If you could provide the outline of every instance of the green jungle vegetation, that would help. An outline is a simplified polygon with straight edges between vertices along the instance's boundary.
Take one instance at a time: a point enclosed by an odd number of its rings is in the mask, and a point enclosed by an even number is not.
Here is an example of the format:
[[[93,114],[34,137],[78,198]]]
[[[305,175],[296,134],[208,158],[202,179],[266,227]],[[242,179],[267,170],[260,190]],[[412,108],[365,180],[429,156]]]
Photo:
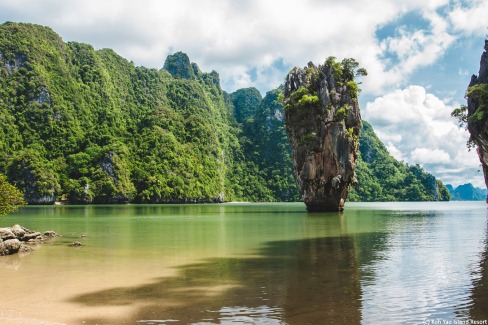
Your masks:
[[[487,120],[488,104],[488,84],[484,83],[476,84],[469,87],[466,92],[465,97],[467,100],[476,103],[476,110],[468,116],[468,105],[462,105],[451,112],[451,116],[457,119],[459,126],[468,129],[468,124],[480,124],[482,129],[483,122]],[[467,142],[467,146],[470,150],[476,147],[472,134]]]
[[[449,192],[442,182],[424,170],[418,165],[409,165],[398,161],[389,154],[383,143],[379,140],[370,124],[363,120],[361,134],[359,140],[359,150],[358,159],[356,163],[356,176],[358,180],[358,186],[349,193],[349,200],[354,201],[446,201],[450,199]]]
[[[0,217],[12,212],[16,211],[19,207],[25,204],[25,202],[23,199],[23,193],[18,190],[18,189],[7,181],[5,176],[0,175]]]
[[[205,73],[182,52],[169,55],[161,70],[136,66],[109,49],[95,50],[91,45],[74,42],[66,43],[48,27],[8,22],[0,26],[0,171],[8,181],[23,191],[26,201],[32,204],[51,204],[56,200],[66,200],[72,203],[145,203],[247,201],[295,201],[300,199],[293,175],[289,144],[283,119],[284,110],[278,98],[282,92],[281,88],[269,91],[263,99],[255,88],[242,89],[230,94],[221,90],[218,72]],[[449,196],[443,184],[417,166],[408,166],[393,159],[367,123],[363,123],[363,132],[360,138],[361,159],[357,165],[358,188],[350,194],[350,200],[446,200]]]

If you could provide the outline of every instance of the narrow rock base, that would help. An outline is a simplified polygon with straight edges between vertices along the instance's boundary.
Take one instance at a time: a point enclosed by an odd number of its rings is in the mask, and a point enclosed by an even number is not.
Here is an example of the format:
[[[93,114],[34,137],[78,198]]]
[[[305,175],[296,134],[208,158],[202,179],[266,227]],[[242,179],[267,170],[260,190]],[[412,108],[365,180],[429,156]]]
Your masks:
[[[333,205],[326,203],[322,203],[315,202],[311,203],[306,203],[306,207],[308,212],[336,212],[343,211],[344,209],[344,203],[337,205]]]

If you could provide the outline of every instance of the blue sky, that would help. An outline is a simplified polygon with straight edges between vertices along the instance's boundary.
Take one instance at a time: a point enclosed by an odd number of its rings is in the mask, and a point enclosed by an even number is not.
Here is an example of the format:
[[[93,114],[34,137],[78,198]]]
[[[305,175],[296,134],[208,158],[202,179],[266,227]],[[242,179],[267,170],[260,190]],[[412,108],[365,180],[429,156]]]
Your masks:
[[[27,22],[50,26],[66,41],[78,41],[92,44],[96,48],[111,48],[137,65],[156,68],[162,68],[166,55],[182,50],[205,71],[215,70],[220,73],[223,90],[231,92],[239,88],[255,86],[264,94],[282,83],[287,72],[294,66],[303,66],[310,61],[321,63],[329,56],[355,58],[370,74],[362,80],[360,102],[363,117],[370,122],[393,156],[410,164],[418,163],[443,181],[455,186],[469,182],[481,187],[484,183],[475,151],[468,152],[465,144],[469,135],[449,116],[452,109],[465,102],[464,93],[472,74],[478,74],[480,56],[488,30],[488,0],[411,0],[407,1],[391,0],[301,0],[203,0],[197,1],[133,0],[1,0],[0,5],[0,22],[8,21]]]

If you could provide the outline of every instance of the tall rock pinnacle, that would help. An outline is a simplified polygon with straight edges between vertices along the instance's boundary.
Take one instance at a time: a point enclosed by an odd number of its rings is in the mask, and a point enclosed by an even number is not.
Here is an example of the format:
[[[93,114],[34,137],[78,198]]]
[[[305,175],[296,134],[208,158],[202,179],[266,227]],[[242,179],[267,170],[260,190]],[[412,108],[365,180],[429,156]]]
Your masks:
[[[353,78],[358,75],[367,75],[366,70],[358,67],[358,63],[353,59],[346,59],[336,63],[335,58],[331,57],[322,65],[316,66],[311,62],[303,69],[294,67],[288,74],[285,82],[284,99],[286,128],[291,141],[294,171],[295,176],[308,211],[338,211],[343,210],[350,184],[357,184],[354,172],[357,155],[359,134],[361,126],[360,110],[357,99],[359,89]]]
[[[483,168],[485,183],[488,188],[488,40],[485,40],[484,52],[481,57],[480,63],[480,67],[478,76],[473,75],[470,82],[466,95],[467,99],[467,118],[468,130],[471,134],[470,141],[476,145],[478,154]]]

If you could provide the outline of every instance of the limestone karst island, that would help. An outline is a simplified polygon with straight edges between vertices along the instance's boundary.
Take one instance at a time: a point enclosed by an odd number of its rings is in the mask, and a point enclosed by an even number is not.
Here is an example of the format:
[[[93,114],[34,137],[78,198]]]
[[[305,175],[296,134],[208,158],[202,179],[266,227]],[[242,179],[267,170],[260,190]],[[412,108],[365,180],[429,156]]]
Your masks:
[[[331,56],[323,66],[316,66],[311,62],[306,69],[293,69],[286,77],[284,96],[285,120],[291,143],[295,176],[308,211],[335,211],[342,210],[351,185],[357,185],[355,170],[361,125],[361,119],[357,98],[359,90],[354,78],[356,74],[367,75],[366,70],[358,68],[358,63],[352,59],[344,59],[340,64]]]

